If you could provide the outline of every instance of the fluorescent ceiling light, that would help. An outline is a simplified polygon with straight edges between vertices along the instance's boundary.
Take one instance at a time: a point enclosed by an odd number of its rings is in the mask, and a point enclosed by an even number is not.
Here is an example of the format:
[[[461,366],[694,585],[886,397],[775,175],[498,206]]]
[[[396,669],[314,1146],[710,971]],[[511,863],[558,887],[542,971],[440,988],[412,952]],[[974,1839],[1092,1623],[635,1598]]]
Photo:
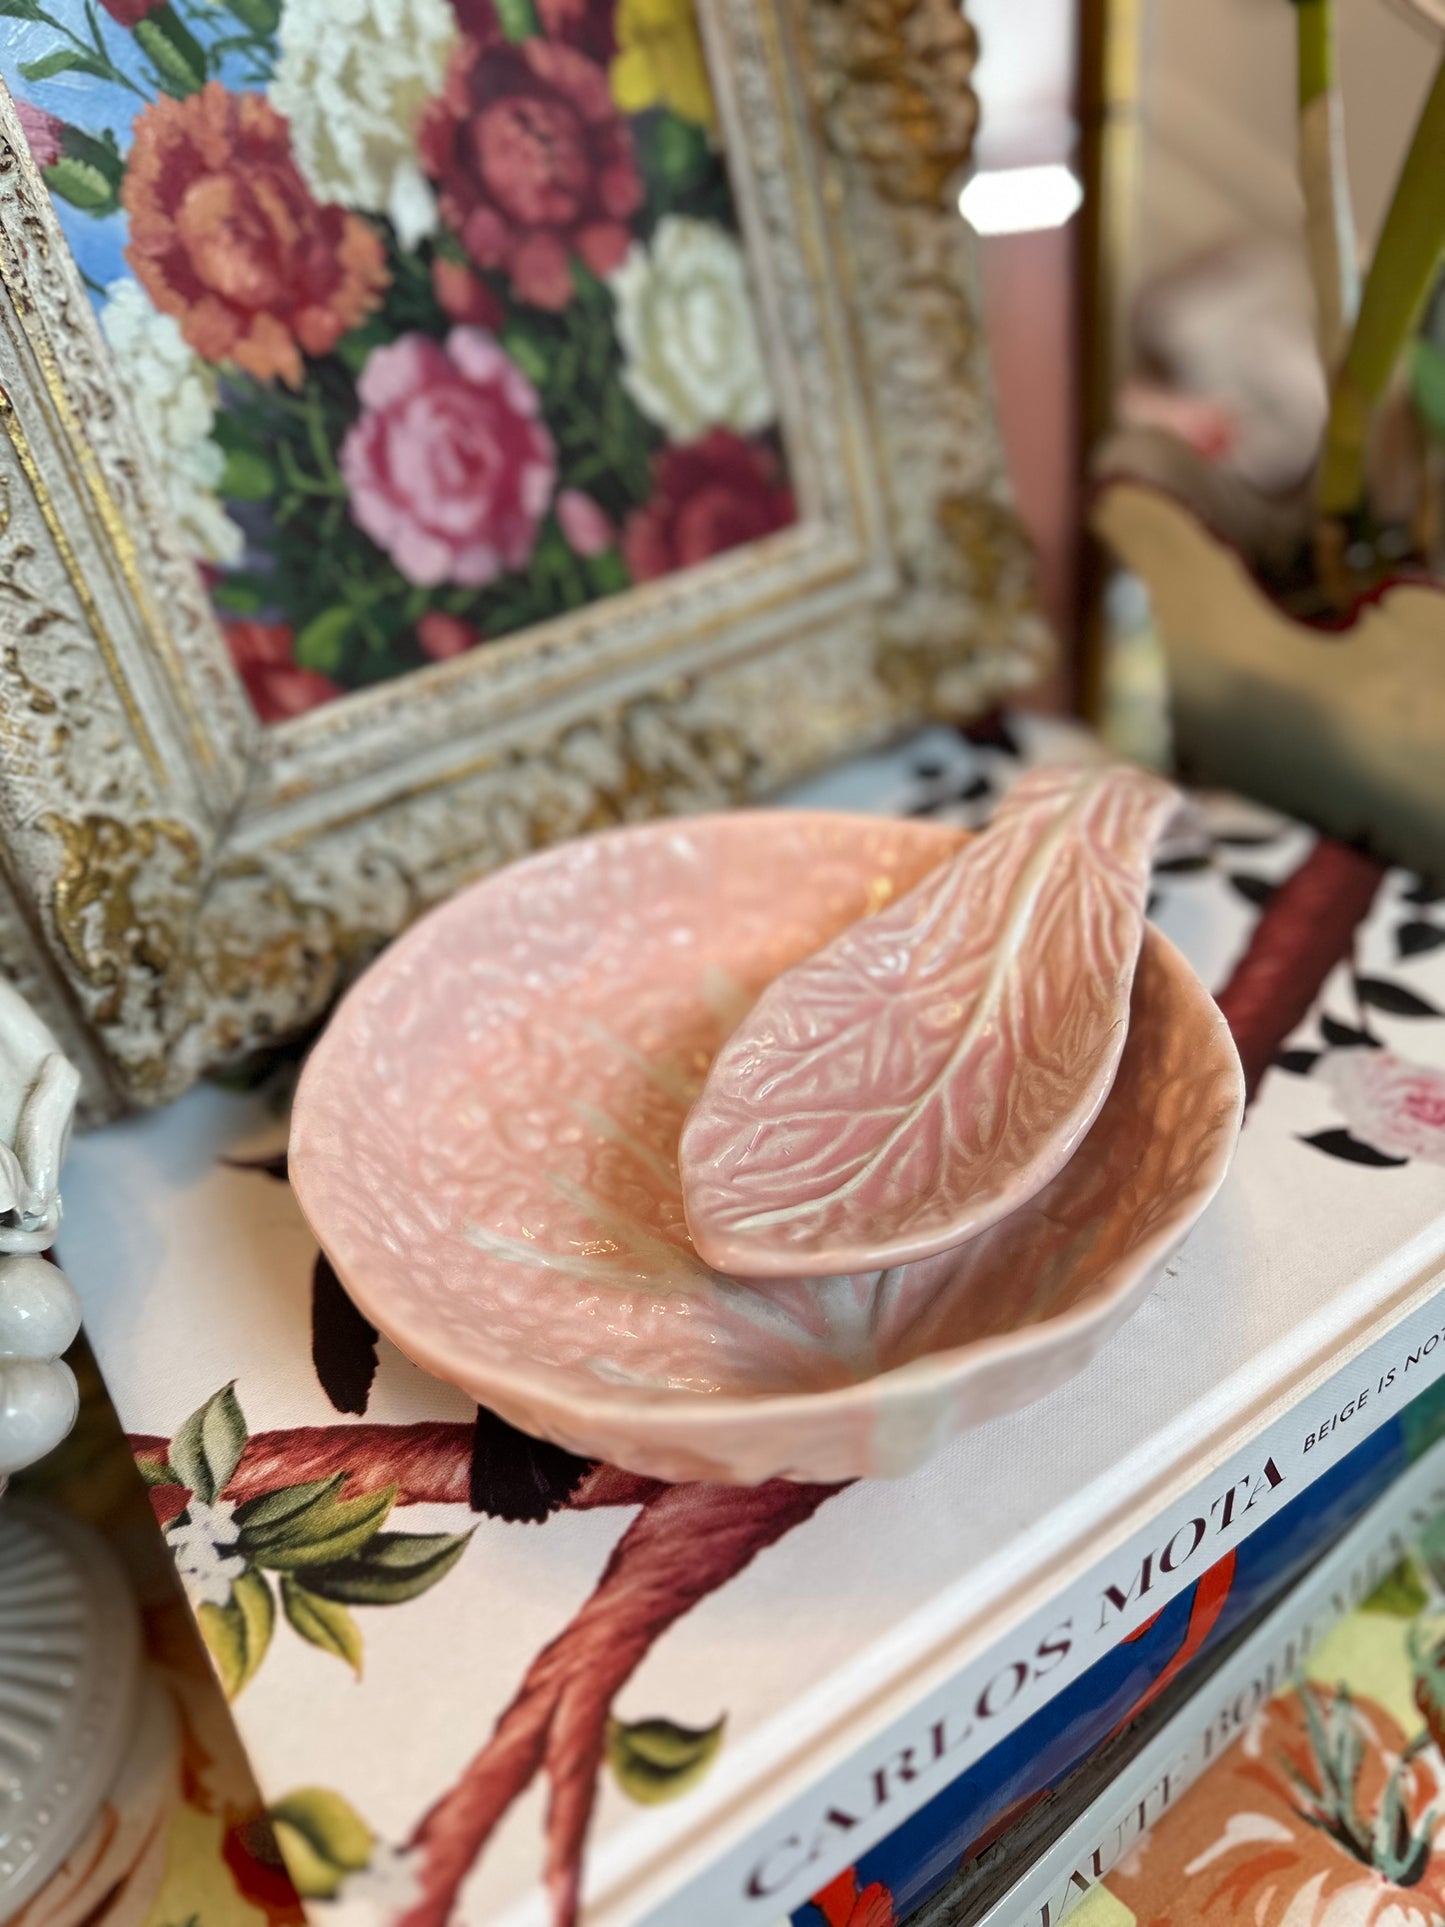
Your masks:
[[[1083,199],[1082,186],[1070,168],[1063,163],[982,171],[972,176],[958,199],[961,212],[979,235],[994,235],[1051,229],[1064,225],[1078,209]]]

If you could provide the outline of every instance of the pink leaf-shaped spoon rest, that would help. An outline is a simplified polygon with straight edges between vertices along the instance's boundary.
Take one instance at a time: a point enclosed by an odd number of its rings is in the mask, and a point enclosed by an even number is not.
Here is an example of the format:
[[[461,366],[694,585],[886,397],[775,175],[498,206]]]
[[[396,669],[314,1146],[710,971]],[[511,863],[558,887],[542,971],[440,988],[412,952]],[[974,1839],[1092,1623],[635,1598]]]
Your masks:
[[[757,1278],[852,1272],[914,1261],[963,1243],[1020,1206],[1065,1166],[1112,1086],[1126,1034],[1130,992],[1142,938],[1151,851],[1182,799],[1170,786],[1138,769],[1067,768],[1030,772],[1008,794],[989,829],[904,897],[775,980],[719,1053],[682,1132],[679,1160],[688,1227],[698,1252],[715,1268]]]

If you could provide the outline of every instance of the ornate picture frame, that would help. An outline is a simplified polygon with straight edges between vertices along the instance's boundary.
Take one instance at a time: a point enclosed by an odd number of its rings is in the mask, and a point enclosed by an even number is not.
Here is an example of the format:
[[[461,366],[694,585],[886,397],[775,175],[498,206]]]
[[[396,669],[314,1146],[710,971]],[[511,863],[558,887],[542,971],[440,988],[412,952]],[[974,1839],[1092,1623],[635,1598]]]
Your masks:
[[[82,1068],[90,1116],[166,1101],[203,1072],[303,1028],[390,935],[470,877],[548,841],[648,814],[736,805],[925,716],[966,718],[1036,678],[1048,649],[1031,603],[1029,559],[1007,497],[956,191],[975,125],[973,32],[950,0],[700,0],[699,25],[797,511],[790,527],[498,640],[267,726],[257,719],[127,402],[117,389],[106,344],[9,96],[0,97],[0,837],[0,965]]]

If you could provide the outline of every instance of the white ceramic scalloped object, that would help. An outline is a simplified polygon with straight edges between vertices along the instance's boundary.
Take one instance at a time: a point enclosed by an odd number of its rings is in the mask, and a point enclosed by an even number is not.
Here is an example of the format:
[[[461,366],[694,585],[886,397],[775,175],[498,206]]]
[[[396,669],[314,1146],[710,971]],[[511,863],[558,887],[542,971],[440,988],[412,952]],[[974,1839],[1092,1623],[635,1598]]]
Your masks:
[[[936,825],[788,812],[749,812],[611,832],[527,858],[452,899],[396,943],[346,998],[308,1062],[293,1115],[290,1171],[304,1211],[359,1308],[417,1362],[522,1427],[581,1453],[664,1478],[829,1480],[907,1472],[955,1431],[1031,1401],[1076,1372],[1140,1299],[1222,1179],[1237,1133],[1243,1095],[1237,1055],[1214,1004],[1177,952],[1149,931],[1136,976],[1130,1037],[1110,1096],[1075,1157],[1026,1207],[964,1247],[890,1271],[829,1279],[735,1280],[704,1267],[687,1236],[677,1171],[678,1134],[716,1051],[765,984],[862,916],[878,910],[959,849],[962,834]]]
[[[91,1825],[131,1739],[140,1672],[140,1627],[127,1582],[109,1547],[87,1528],[51,1510],[7,1499],[0,1506],[0,1917],[9,1920],[47,1881]]]
[[[687,1222],[697,1250],[714,1267],[751,1276],[831,1273],[905,1264],[962,1244],[1017,1208],[1062,1168],[1093,1121],[1116,1075],[1142,934],[1152,849],[1183,799],[1157,776],[1125,766],[1034,769],[1013,785],[988,828],[906,895],[773,982],[719,1053],[681,1134],[680,1167]]]

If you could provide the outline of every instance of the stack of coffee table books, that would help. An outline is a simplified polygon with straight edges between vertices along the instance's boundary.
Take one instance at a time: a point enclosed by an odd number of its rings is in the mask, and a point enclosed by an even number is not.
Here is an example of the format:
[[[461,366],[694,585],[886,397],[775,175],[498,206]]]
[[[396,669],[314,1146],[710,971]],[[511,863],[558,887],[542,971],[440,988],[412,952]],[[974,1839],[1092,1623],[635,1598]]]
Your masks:
[[[1156,1289],[1081,1375],[1029,1408],[966,1433],[909,1478],[847,1486],[667,1487],[532,1444],[413,1367],[355,1314],[315,1247],[286,1184],[284,1077],[249,1091],[203,1087],[168,1109],[81,1139],[71,1155],[60,1254],[85,1301],[87,1330],[307,1912],[320,1923],[690,1927],[882,1927],[924,1908],[934,1920],[982,1918],[1073,1829],[1105,1769],[1138,1776],[1184,1697],[1234,1678],[1262,1621],[1311,1571],[1434,1477],[1445,1341],[1445,900],[1429,886],[1236,799],[1203,798],[1197,828],[1169,848],[1156,876],[1152,914],[1218,996],[1240,1047],[1252,1101],[1226,1184]],[[1028,760],[1088,753],[1076,740],[1021,722],[968,743],[943,730],[834,774],[798,802],[977,820]]]
[[[1053,1927],[1067,1915],[1080,1927],[1129,1927],[1141,1920],[1250,1922],[1252,1927],[1282,1927],[1291,1921],[1435,1921],[1445,1897],[1445,1840],[1437,1843],[1445,1702],[1445,1445],[1437,1440],[1190,1691],[1174,1713],[1135,1744],[1120,1769],[1008,1878],[1021,1853],[985,1854],[915,1917],[921,1927],[965,1918],[987,1927]]]

